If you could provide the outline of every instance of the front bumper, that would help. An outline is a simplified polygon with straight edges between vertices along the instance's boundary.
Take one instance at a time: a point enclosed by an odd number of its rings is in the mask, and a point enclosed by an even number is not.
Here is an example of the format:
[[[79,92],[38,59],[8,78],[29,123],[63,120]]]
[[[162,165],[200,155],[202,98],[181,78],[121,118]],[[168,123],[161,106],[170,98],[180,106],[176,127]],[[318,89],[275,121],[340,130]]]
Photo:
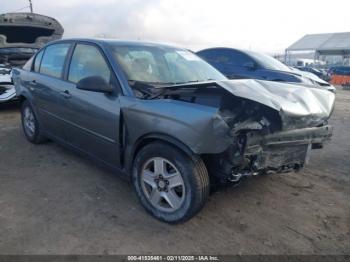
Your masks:
[[[327,126],[307,128],[277,132],[272,134],[265,135],[261,135],[253,133],[247,133],[246,145],[244,153],[245,157],[251,160],[252,165],[251,166],[254,172],[270,170],[279,171],[298,169],[302,167],[307,163],[310,149],[315,148],[321,148],[325,142],[329,141],[332,135],[333,128],[327,124]]]

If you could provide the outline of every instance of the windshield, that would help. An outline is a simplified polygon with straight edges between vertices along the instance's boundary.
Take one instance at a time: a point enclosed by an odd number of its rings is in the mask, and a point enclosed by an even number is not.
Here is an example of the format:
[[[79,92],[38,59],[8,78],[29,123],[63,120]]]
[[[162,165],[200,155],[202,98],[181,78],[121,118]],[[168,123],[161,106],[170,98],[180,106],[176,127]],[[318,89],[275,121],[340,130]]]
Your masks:
[[[268,55],[262,54],[261,53],[249,52],[248,54],[253,58],[264,68],[274,70],[287,71],[291,71],[289,67],[284,64],[276,59]]]
[[[112,53],[114,58],[122,68],[129,81],[135,81],[153,84],[179,84],[193,82],[199,82],[213,80],[226,80],[226,77],[224,76],[211,66],[190,51],[168,47],[158,46],[129,46],[116,45],[111,44]]]

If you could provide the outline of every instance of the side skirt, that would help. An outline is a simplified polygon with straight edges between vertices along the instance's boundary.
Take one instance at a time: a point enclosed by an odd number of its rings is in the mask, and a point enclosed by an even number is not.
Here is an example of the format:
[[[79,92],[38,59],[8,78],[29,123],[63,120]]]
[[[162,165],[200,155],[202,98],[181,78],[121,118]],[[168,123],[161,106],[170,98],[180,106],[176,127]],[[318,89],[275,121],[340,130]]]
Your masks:
[[[73,152],[93,161],[99,166],[111,172],[116,173],[122,178],[127,181],[130,182],[131,175],[126,172],[126,170],[114,165],[112,165],[101,159],[92,154],[80,149],[73,145],[60,138],[57,137],[47,132],[44,132],[44,136],[45,136],[54,142],[68,149],[73,151]]]

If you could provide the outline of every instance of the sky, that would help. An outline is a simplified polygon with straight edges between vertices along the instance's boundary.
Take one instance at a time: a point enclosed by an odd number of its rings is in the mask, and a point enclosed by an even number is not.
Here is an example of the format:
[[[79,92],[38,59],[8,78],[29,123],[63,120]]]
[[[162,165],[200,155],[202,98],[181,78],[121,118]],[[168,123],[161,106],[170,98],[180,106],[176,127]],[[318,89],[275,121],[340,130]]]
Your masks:
[[[35,13],[39,13],[56,18],[63,26],[65,30],[64,37],[89,37],[112,38],[127,40],[138,40],[167,43],[186,48],[196,51],[207,47],[222,46],[239,48],[274,54],[281,53],[290,45],[306,34],[319,33],[342,32],[350,31],[350,23],[349,16],[350,0],[244,0],[240,1],[230,0],[75,0],[32,0]],[[0,13],[10,12],[28,6],[28,0],[0,0]],[[29,11],[28,7],[20,11]]]

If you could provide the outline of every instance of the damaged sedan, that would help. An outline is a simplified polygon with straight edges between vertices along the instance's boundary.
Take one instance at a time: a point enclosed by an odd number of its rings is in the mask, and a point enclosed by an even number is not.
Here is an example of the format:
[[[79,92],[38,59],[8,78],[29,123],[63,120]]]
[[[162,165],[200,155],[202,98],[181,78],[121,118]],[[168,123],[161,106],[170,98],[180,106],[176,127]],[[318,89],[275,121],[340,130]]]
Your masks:
[[[136,42],[84,39],[70,39],[52,42],[39,51],[23,68],[14,70],[13,77],[18,97],[22,103],[22,123],[24,134],[29,141],[36,144],[51,139],[94,159],[131,180],[140,201],[147,211],[160,220],[170,223],[184,222],[192,217],[204,206],[212,185],[238,183],[243,177],[270,173],[292,172],[300,169],[307,163],[311,149],[322,148],[332,135],[332,127],[327,123],[334,106],[334,94],[325,90],[309,88],[300,85],[259,80],[229,80],[207,63],[189,51],[165,45]]]
[[[16,95],[14,86],[12,82],[11,71],[13,67],[21,67],[34,55],[36,51],[50,41],[60,39],[63,33],[63,27],[53,18],[33,13],[8,13],[0,15],[0,103],[9,101],[15,98]]]

